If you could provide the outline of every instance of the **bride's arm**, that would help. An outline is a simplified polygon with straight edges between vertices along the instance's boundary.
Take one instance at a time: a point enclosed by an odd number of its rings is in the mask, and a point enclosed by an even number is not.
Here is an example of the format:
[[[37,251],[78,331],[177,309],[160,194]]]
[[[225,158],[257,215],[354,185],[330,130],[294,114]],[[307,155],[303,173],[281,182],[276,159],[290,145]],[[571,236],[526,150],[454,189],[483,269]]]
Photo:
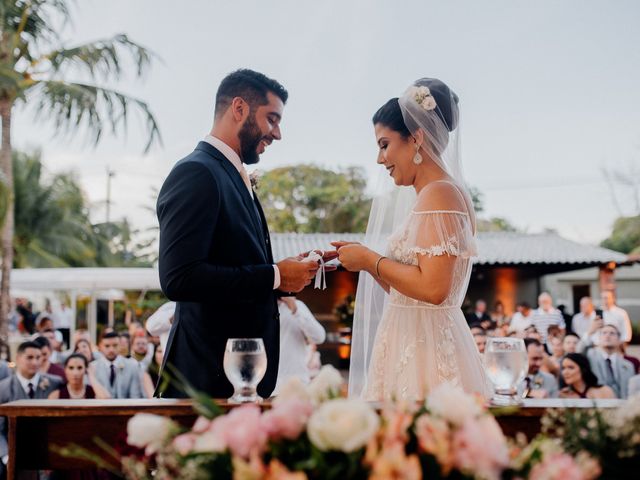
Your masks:
[[[345,268],[350,271],[359,271],[364,270],[371,274],[387,292],[390,287],[411,298],[437,305],[442,303],[450,293],[456,257],[448,255],[432,256],[418,254],[418,266],[402,264],[385,257],[378,261],[383,256],[361,245],[351,244],[339,248],[340,261]]]

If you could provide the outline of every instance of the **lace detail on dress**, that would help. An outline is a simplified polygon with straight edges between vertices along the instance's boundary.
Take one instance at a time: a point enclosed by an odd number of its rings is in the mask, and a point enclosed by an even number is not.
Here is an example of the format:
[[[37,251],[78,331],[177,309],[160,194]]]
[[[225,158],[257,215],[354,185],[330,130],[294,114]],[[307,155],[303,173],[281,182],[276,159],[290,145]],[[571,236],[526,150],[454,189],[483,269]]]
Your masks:
[[[447,255],[459,256],[460,254],[458,246],[459,244],[457,238],[452,236],[446,242],[446,244],[434,245],[427,248],[415,247],[408,248],[410,253],[415,254],[427,255],[428,257]]]
[[[441,382],[449,382],[455,385],[459,385],[460,381],[460,374],[458,365],[455,358],[455,344],[450,325],[442,323],[439,325],[440,335],[440,341],[436,343],[438,366],[438,377]]]

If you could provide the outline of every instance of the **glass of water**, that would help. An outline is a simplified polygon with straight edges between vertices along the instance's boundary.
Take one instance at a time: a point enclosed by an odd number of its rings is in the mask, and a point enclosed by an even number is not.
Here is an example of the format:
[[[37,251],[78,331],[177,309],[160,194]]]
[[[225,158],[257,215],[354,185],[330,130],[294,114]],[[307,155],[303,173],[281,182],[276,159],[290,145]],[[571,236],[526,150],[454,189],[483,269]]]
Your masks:
[[[227,340],[223,364],[225,373],[234,388],[234,395],[228,400],[233,403],[261,402],[262,398],[257,395],[257,386],[264,376],[267,368],[267,359],[264,344],[262,338],[231,338]]]
[[[484,359],[485,370],[495,389],[495,394],[491,400],[494,405],[503,406],[518,405],[523,402],[517,396],[517,387],[527,374],[528,368],[528,357],[523,339],[508,337],[489,337],[485,348]]]

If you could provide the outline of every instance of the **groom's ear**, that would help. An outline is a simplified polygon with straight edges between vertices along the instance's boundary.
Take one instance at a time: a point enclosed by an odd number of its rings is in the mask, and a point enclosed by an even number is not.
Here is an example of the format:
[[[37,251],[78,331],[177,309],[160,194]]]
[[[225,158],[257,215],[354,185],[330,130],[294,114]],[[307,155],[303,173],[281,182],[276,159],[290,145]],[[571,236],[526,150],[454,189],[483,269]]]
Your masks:
[[[243,123],[245,119],[249,116],[250,109],[249,105],[243,98],[239,97],[234,97],[231,103],[230,108],[231,113],[234,120],[238,123]]]

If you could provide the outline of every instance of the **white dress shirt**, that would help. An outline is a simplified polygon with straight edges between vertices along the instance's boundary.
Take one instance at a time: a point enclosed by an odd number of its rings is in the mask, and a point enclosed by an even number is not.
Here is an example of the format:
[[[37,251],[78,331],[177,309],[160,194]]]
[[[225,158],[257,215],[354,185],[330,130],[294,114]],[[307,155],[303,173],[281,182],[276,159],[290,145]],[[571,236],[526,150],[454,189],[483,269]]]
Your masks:
[[[316,344],[323,343],[326,337],[326,333],[323,326],[319,323],[303,302],[295,300],[296,310],[294,314],[283,300],[278,302],[280,317],[280,357],[277,382],[274,392],[274,396],[291,377],[297,377],[305,384],[310,383],[310,371],[308,365],[308,350],[307,346],[309,343]]]
[[[592,323],[596,316],[595,311],[592,311],[590,315],[586,316],[581,312],[574,315],[572,321],[572,329],[576,335],[581,338],[587,333]]]
[[[614,305],[611,309],[603,310],[603,320],[604,325],[614,325],[620,333],[620,338],[623,343],[626,343],[630,341],[632,336],[632,331],[630,319],[626,311],[618,306]]]
[[[238,171],[246,186],[252,199],[255,197],[251,185],[249,177],[243,164],[238,154],[228,145],[218,138],[208,134],[203,140],[208,143],[221,152],[232,164]],[[273,288],[274,290],[279,288],[281,281],[279,269],[277,265],[273,265],[274,271],[274,284]]]

